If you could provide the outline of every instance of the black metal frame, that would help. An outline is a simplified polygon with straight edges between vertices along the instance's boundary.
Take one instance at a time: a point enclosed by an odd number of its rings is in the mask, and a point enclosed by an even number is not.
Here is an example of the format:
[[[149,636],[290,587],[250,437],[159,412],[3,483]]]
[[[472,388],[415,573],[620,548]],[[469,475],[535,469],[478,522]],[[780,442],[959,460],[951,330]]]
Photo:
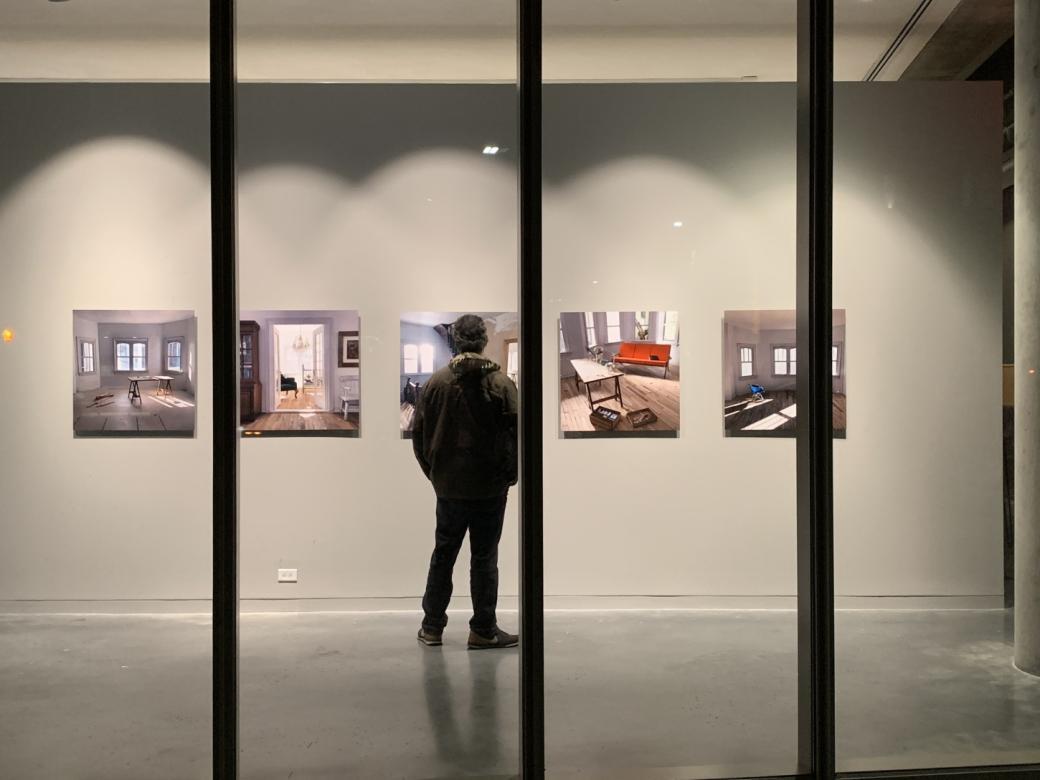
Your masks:
[[[238,497],[239,484],[238,461],[239,433],[237,250],[235,0],[210,0],[210,69],[212,285],[213,388],[213,660],[213,777],[217,780],[232,780],[238,776]]]
[[[542,464],[543,439],[542,256],[542,0],[517,0],[519,211],[520,411],[519,423],[520,459],[520,590],[521,776],[526,780],[545,776],[543,555],[543,481]]]
[[[841,772],[836,776],[842,780],[936,780],[936,778],[946,778],[950,780],[1036,780],[1040,775],[1040,765],[1027,765],[1021,766],[1009,765],[1007,766],[989,766],[931,769],[878,771],[874,772]]]
[[[833,0],[798,0],[797,270],[796,275],[799,414],[797,418],[797,515],[799,690],[799,770],[822,780],[835,777],[834,614],[833,556],[832,389],[830,354],[832,335],[832,191],[833,119]]]
[[[835,773],[832,412],[830,372],[832,249],[833,63],[833,0],[798,0],[798,73],[797,338],[800,351],[798,437],[799,778],[859,780],[957,778],[980,780],[1023,780],[1040,776],[1040,766],[1012,766],[902,771]],[[213,778],[232,780],[238,776],[238,330],[236,221],[236,145],[235,0],[210,0],[213,367]],[[517,0],[518,92],[520,349],[521,353],[520,467],[521,641],[520,669],[521,777],[528,780],[545,777],[543,533],[543,500],[542,155],[542,0]]]

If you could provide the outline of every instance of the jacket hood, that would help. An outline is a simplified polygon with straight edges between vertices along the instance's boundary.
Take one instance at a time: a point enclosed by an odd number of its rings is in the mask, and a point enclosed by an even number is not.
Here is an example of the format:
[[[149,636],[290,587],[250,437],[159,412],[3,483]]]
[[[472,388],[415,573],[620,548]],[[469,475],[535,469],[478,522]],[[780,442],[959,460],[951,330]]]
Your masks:
[[[500,370],[500,365],[480,354],[464,352],[457,355],[450,361],[449,365],[454,375],[460,377],[476,374],[483,376]]]

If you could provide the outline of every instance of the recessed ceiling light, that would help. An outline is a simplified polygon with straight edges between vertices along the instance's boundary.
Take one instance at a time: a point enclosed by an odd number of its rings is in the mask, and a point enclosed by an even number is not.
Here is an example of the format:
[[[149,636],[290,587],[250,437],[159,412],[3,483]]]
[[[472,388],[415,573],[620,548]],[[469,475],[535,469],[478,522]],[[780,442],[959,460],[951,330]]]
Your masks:
[[[495,155],[499,153],[500,147],[496,145],[486,145],[483,149],[483,155]]]
[[[671,225],[675,228],[679,228],[683,227],[684,222],[676,220]]]

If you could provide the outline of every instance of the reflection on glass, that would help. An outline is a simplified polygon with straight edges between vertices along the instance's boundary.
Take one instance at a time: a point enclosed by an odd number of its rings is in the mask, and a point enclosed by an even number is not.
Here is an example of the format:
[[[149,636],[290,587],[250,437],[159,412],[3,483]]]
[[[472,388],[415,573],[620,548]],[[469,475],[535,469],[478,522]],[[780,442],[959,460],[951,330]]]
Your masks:
[[[207,14],[203,3],[173,3],[158,12],[154,3],[43,3],[14,0],[0,3],[0,320],[0,437],[4,452],[0,466],[0,778],[195,778],[209,776],[211,764],[210,625],[211,445],[205,423],[211,394],[208,372],[195,376],[190,349],[209,366],[210,216]]]
[[[474,448],[475,429],[446,426],[440,446],[425,448],[424,408],[459,351],[453,324],[462,312],[478,313],[488,332],[482,358],[465,356],[453,365],[474,382],[476,422],[501,422],[510,415],[477,408],[485,377],[494,374],[496,392],[517,374],[517,302],[516,39],[514,2],[320,2],[295,15],[286,4],[241,0],[239,7],[239,143],[240,323],[255,339],[244,353],[242,469],[242,776],[279,773],[284,776],[405,777],[511,776],[518,772],[517,649],[466,649],[517,628],[517,508],[505,495],[510,476],[495,457],[505,446]],[[440,468],[466,449],[477,455],[445,477]],[[491,486],[484,496],[452,493],[463,481]],[[423,606],[431,558],[436,558],[433,586]],[[414,454],[417,446],[437,484],[432,484]],[[314,441],[334,428],[355,435]],[[291,425],[298,441],[277,434]]]
[[[723,348],[723,320],[726,309],[794,310],[796,3],[593,3],[546,2],[544,117],[544,332],[558,335],[544,395],[559,402],[556,432],[545,439],[545,535],[547,763],[550,773],[576,771],[643,778],[652,770],[681,777],[780,774],[797,770],[796,520],[794,440],[729,439],[718,408],[741,402],[749,382],[765,384],[765,404],[793,425],[795,401],[774,393],[772,341],[740,341]],[[761,419],[747,409],[745,427]]]
[[[1014,189],[1012,4],[931,3],[910,19],[906,8],[851,2],[837,5],[837,29],[858,29],[893,42],[885,56],[862,57],[864,39],[838,34],[835,59],[858,67],[844,69],[842,79],[872,83],[836,84],[834,302],[847,309],[854,325],[848,345],[836,340],[831,353],[831,374],[855,382],[846,440],[835,442],[836,635],[838,768],[849,771],[1013,764],[1040,761],[1040,679],[1014,668],[1015,646],[1030,632],[1012,630],[1011,602],[1019,572],[1010,567],[1014,557],[1013,399],[1001,397],[1000,363],[1014,364],[1016,314],[1011,292]]]

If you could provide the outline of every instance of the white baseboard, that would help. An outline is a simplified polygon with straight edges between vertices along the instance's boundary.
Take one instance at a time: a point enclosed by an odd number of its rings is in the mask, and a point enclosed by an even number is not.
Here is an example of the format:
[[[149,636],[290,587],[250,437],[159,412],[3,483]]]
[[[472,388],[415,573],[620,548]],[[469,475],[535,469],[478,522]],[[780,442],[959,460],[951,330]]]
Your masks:
[[[619,595],[592,596],[586,595],[545,596],[545,612],[648,611],[793,611],[798,608],[795,596],[760,596],[677,595],[671,596]],[[0,614],[210,614],[212,607],[209,599],[121,599],[117,600],[0,600]],[[364,597],[353,598],[240,599],[241,614],[283,612],[306,613],[334,612],[349,613],[419,613],[421,596],[388,598]],[[841,610],[1003,610],[1003,597],[999,595],[951,595],[947,596],[837,596],[836,608]],[[518,611],[517,596],[501,596],[498,610],[509,613]],[[469,612],[470,598],[461,596],[453,599],[451,612]]]

